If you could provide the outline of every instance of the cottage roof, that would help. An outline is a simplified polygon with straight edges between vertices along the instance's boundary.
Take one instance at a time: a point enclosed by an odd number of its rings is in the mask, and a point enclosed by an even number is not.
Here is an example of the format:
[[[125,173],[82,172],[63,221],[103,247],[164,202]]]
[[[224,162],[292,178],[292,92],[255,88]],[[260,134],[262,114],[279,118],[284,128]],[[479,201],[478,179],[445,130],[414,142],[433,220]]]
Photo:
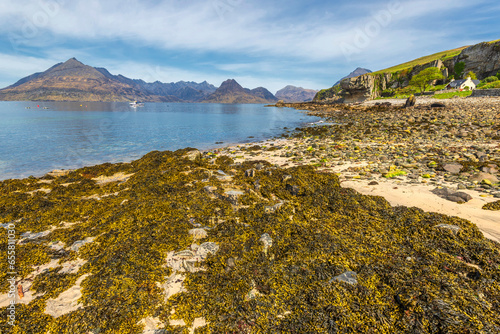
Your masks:
[[[451,86],[452,88],[461,86],[465,81],[466,83],[466,80],[456,80],[449,83],[450,88]]]
[[[461,79],[463,80],[456,80],[449,83],[449,85],[452,89],[453,88],[459,87],[468,80],[464,79]],[[477,86],[480,82],[479,80],[472,80],[473,83]]]

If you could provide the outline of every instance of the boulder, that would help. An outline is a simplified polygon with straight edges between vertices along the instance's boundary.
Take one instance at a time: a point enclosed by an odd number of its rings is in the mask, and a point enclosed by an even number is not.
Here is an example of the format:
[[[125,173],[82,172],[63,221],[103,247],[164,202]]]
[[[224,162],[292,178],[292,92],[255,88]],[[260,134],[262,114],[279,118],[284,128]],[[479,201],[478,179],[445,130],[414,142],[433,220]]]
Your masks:
[[[198,150],[192,150],[188,152],[183,156],[192,161],[193,161],[199,156],[201,156],[201,152]]]
[[[416,99],[414,95],[411,95],[406,101],[404,107],[405,108],[411,107],[415,106],[416,102]]]
[[[285,105],[284,100],[280,100],[274,105],[277,107],[285,107]]]
[[[340,85],[342,90],[342,96],[344,100],[344,103],[352,103],[363,102],[370,99],[374,98],[375,77],[369,74],[365,74],[360,76],[352,78],[347,78],[341,81]]]
[[[432,103],[431,106],[431,108],[445,108],[446,106],[445,104],[440,102],[435,102],[437,103]]]
[[[195,229],[191,229],[188,233],[195,239],[193,240],[198,240],[206,238],[208,235],[207,231],[205,229],[201,228],[196,228]]]
[[[497,177],[495,175],[487,173],[481,172],[479,172],[471,177],[468,181],[475,182],[473,181],[482,182],[483,180],[487,180],[493,183],[498,183],[499,181]]]
[[[330,282],[331,283],[335,281],[347,283],[352,285],[356,285],[357,283],[357,273],[352,271],[348,271],[331,279]]]
[[[268,233],[264,233],[260,238],[259,241],[263,243],[264,249],[264,253],[268,254],[267,253],[268,248],[272,247],[273,241],[273,240]]]
[[[449,230],[454,234],[456,235],[462,229],[459,226],[446,224],[439,224],[441,225],[437,225],[434,227],[439,228]]]
[[[235,205],[238,205],[238,198],[243,195],[244,195],[244,193],[243,191],[235,190],[228,190],[230,191],[226,191],[222,197],[224,198],[222,199],[228,200],[231,204]]]
[[[470,201],[473,197],[464,192],[455,192],[447,188],[435,188],[432,192],[440,197],[445,199],[451,201],[458,203],[462,203]]]
[[[498,173],[498,167],[495,165],[494,164],[490,164],[490,165],[483,167],[481,169],[482,172],[489,173],[489,174]]]
[[[443,169],[447,172],[453,174],[459,174],[461,170],[464,167],[460,164],[456,163],[451,163],[443,166]]]

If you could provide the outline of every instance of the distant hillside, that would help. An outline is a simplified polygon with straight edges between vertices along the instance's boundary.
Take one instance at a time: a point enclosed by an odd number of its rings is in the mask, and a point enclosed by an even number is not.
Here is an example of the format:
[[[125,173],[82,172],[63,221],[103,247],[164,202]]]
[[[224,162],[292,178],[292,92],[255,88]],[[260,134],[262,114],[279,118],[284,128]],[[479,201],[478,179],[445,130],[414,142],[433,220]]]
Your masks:
[[[46,71],[41,73],[37,73],[22,79],[13,85],[1,90],[0,91],[0,100],[23,100],[72,101],[128,101],[136,99],[144,100],[165,101],[175,101],[175,98],[168,98],[152,97],[148,96],[141,91],[121,82],[108,78],[100,72],[94,68],[83,64],[74,58],[63,63],[57,64]]]
[[[62,63],[56,64],[44,72],[36,73],[21,79],[14,84],[0,91],[0,100],[62,101],[101,101],[105,102],[138,100],[152,102],[198,102],[215,91],[216,87],[205,82],[199,84],[194,82],[160,83],[162,82],[147,83],[142,80],[135,80],[119,75],[113,75],[103,68],[96,68],[85,65],[74,58]]]
[[[161,96],[172,96],[182,101],[191,102],[196,102],[201,100],[210,94],[214,92],[217,88],[205,81],[201,83],[180,81],[175,83],[165,83],[158,81],[152,83],[148,83],[142,80],[130,79],[121,75],[113,75],[103,68],[95,68],[109,78],[114,79],[127,84],[146,93]]]
[[[348,75],[342,78],[333,85],[332,87],[338,85],[343,80],[349,78],[357,77],[358,76],[369,73],[372,73],[372,71],[368,69],[358,67],[352,72]]]
[[[309,89],[305,89],[301,87],[291,86],[293,85],[289,85],[279,90],[276,94],[276,98],[283,101],[288,103],[299,102],[305,102],[312,101],[317,92],[316,90]]]
[[[224,82],[221,85],[216,91],[203,100],[203,102],[212,103],[258,103],[256,104],[265,103],[273,103],[279,100],[270,92],[266,89],[262,87],[257,88],[252,90],[244,88],[233,79],[229,79]]]

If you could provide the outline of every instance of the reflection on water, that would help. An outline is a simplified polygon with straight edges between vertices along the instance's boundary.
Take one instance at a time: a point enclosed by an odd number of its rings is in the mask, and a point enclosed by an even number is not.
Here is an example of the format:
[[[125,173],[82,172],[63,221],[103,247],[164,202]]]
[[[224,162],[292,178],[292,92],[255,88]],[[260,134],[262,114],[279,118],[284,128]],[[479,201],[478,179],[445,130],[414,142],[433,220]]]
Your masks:
[[[206,149],[216,147],[215,142],[235,143],[248,141],[249,135],[258,140],[269,138],[282,133],[284,127],[293,128],[308,122],[314,122],[320,119],[286,108],[267,108],[262,105],[184,104],[158,103],[146,103],[144,107],[133,108],[127,103],[110,103],[88,102],[83,103],[61,102],[0,102],[0,179],[24,177],[31,175],[39,176],[51,170],[75,168],[106,162],[131,161],[153,150],[174,150],[187,147]]]

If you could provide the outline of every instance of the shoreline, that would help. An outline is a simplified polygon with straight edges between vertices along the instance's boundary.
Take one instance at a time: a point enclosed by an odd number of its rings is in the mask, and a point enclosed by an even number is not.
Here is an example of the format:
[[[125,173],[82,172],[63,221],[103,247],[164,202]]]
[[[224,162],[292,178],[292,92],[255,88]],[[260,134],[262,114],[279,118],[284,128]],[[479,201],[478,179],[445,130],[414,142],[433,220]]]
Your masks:
[[[188,147],[192,147],[204,152],[221,148],[228,146],[232,146],[275,138],[280,136],[287,131],[282,128],[275,129],[270,129],[264,133],[258,135],[258,139],[254,138],[243,137],[238,141],[234,141],[233,137],[231,141],[225,141],[224,138],[220,139],[216,138],[212,142],[204,141],[200,141],[199,146],[195,145],[179,147],[174,146],[171,148],[156,148],[150,149],[141,153],[129,152],[115,158],[115,156],[99,159],[99,151],[93,152],[96,158],[90,161],[76,151],[74,152],[71,147],[63,147],[63,150],[68,150],[67,155],[77,157],[76,164],[70,163],[64,166],[52,160],[44,161],[40,170],[34,171],[31,169],[27,171],[22,170],[20,174],[15,175],[16,171],[9,161],[4,163],[9,169],[2,175],[0,175],[0,181],[11,180],[19,180],[31,177],[40,178],[49,173],[54,171],[69,172],[78,169],[106,163],[129,163],[136,160],[153,151],[176,150]],[[299,120],[300,123],[294,126],[302,126],[307,125],[308,121]],[[63,156],[58,161],[66,162],[72,160]],[[296,110],[296,112],[307,115],[305,111]],[[257,104],[264,109],[265,104]],[[163,142],[159,144],[165,144],[169,145],[172,143]],[[134,109],[126,111],[135,113]],[[18,101],[24,103],[33,101]],[[64,102],[56,101],[55,103],[66,103]],[[221,145],[216,143],[224,141]],[[195,103],[182,103],[185,104],[197,104]],[[80,102],[69,102],[77,104]],[[103,102],[101,103],[109,104],[109,102]],[[160,104],[170,104],[165,102]],[[85,140],[90,140],[86,137]],[[254,135],[254,133],[249,134]]]
[[[219,147],[203,149],[198,149],[204,156],[211,155],[225,155],[233,158],[236,163],[242,163],[248,161],[264,160],[282,168],[287,168],[306,165],[314,165],[319,172],[335,173],[339,176],[342,185],[353,189],[363,194],[375,195],[384,197],[394,206],[416,206],[425,211],[436,212],[469,220],[476,224],[489,239],[500,243],[500,218],[496,223],[494,218],[496,211],[481,210],[482,205],[498,201],[500,197],[500,190],[497,197],[483,194],[473,190],[466,190],[474,199],[464,204],[460,204],[443,199],[431,192],[437,187],[448,186],[457,186],[458,183],[429,182],[419,177],[419,182],[409,179],[407,175],[401,175],[394,179],[388,179],[378,175],[367,180],[360,177],[353,169],[359,169],[374,162],[366,160],[356,160],[353,164],[349,159],[341,160],[337,159],[328,163],[323,163],[312,157],[302,157],[300,161],[295,160],[293,155],[283,156],[291,147],[295,151],[312,149],[305,139],[292,138],[301,132],[294,129],[290,129],[278,136],[262,140],[236,143],[224,143]],[[350,105],[329,105],[318,103],[288,103],[285,108],[293,108],[312,116],[321,117],[320,121],[312,123],[304,123],[302,129],[311,129],[330,126],[330,121],[336,122],[335,117],[342,113],[358,112],[366,108],[374,108],[380,103],[391,102],[395,108],[404,104],[405,100],[386,99],[368,101],[362,104]],[[471,105],[485,103],[500,107],[500,98],[461,98],[443,101],[450,105],[463,105],[464,102]],[[54,170],[34,178],[41,179],[48,175],[55,176],[66,175],[76,170],[93,166],[85,166],[75,169]],[[434,102],[444,102],[441,100],[426,97],[417,99],[417,107],[425,107]],[[440,205],[430,205],[425,200],[429,196]],[[262,148],[249,152],[245,149],[258,146]],[[111,164],[130,163],[135,160],[116,162]],[[369,181],[380,183],[376,185],[369,185]],[[19,178],[10,180],[22,180],[26,178]],[[467,145],[475,145],[472,141]]]
[[[161,329],[194,332],[199,326],[218,334],[245,325],[250,331],[258,320],[268,333],[283,319],[297,322],[291,327],[284,323],[283,332],[305,323],[308,318],[294,308],[302,302],[306,310],[317,310],[307,302],[309,297],[329,294],[320,307],[329,307],[343,318],[334,323],[343,332],[345,325],[359,321],[355,314],[369,315],[381,309],[392,332],[402,324],[410,326],[413,316],[423,320],[432,318],[436,303],[427,297],[442,295],[442,282],[447,281],[450,294],[444,301],[453,307],[464,305],[464,300],[482,320],[475,328],[497,328],[496,309],[487,311],[474,299],[466,299],[473,294],[491,305],[498,297],[495,286],[498,275],[500,250],[498,212],[483,210],[481,205],[498,201],[500,183],[470,181],[475,172],[499,157],[498,142],[486,126],[474,134],[475,138],[440,136],[449,132],[444,123],[438,128],[419,130],[420,122],[410,122],[411,128],[395,124],[386,132],[386,125],[374,126],[381,120],[397,116],[398,121],[424,113],[426,119],[435,115],[460,117],[458,110],[407,110],[343,106],[341,110],[318,110],[331,122],[295,130],[286,138],[275,138],[205,151],[187,150],[151,152],[129,164],[105,164],[33,178],[0,182],[2,211],[0,230],[15,228],[19,239],[15,244],[16,252],[30,252],[16,259],[18,293],[15,302],[29,308],[36,304],[31,314],[23,314],[23,325],[37,327],[42,323],[58,332],[75,323],[82,324],[92,333],[114,329],[123,324],[145,334]],[[452,175],[442,170],[442,147],[453,154],[448,159],[463,163],[463,169]],[[10,304],[8,287],[4,282],[0,296],[0,309]],[[478,113],[488,125],[490,116],[495,114],[499,104]],[[236,320],[225,316],[234,312],[236,301],[241,312]],[[370,132],[360,132],[365,121],[374,124]],[[422,307],[419,313],[404,307],[408,303]],[[110,320],[95,323],[95,311]],[[455,152],[448,139],[467,150]],[[498,175],[497,165],[488,169],[490,176]],[[487,154],[469,161],[471,152]],[[479,150],[481,145],[493,145],[492,149]],[[261,309],[247,306],[263,303]]]
[[[475,182],[478,186],[473,189],[468,189],[456,180],[445,180],[441,177],[428,179],[420,177],[411,179],[411,175],[400,175],[394,178],[384,178],[381,173],[377,173],[368,179],[363,179],[355,170],[374,163],[368,160],[356,160],[354,164],[349,165],[350,159],[331,161],[327,163],[322,163],[320,158],[300,156],[306,160],[296,161],[291,160],[292,156],[282,157],[287,150],[282,147],[293,146],[295,151],[306,151],[312,147],[302,139],[288,139],[268,140],[242,145],[230,146],[216,150],[207,150],[211,152],[222,152],[240,162],[255,160],[264,160],[284,168],[299,166],[307,164],[324,165],[315,167],[321,172],[335,173],[340,177],[341,185],[355,190],[363,194],[381,196],[387,199],[394,206],[414,206],[429,212],[435,212],[458,217],[468,220],[476,224],[487,238],[500,243],[500,212],[481,209],[485,204],[492,203],[500,200],[500,185],[497,180],[496,194],[484,193],[481,187],[481,181]],[[405,100],[386,99],[368,101],[359,105],[330,105],[318,103],[304,103],[286,104],[286,107],[295,107],[306,111],[311,115],[322,117],[326,123],[344,112],[361,112],[366,108],[376,108],[378,103],[391,102],[393,108],[403,106]],[[500,112],[500,98],[493,97],[465,98],[442,100],[424,97],[417,99],[416,108],[426,108],[432,103],[439,102],[444,103],[449,107],[464,107],[464,103],[469,106],[492,107]],[[431,192],[442,187],[448,188],[467,193],[471,198],[467,203],[457,203],[441,197]],[[241,154],[240,148],[249,147],[259,145],[266,149],[270,147],[281,146],[278,150],[269,152],[263,149],[259,153],[243,154],[243,158],[238,158]],[[465,141],[462,145],[474,147],[481,144],[487,147],[500,148],[500,137],[492,142],[480,143],[471,140]],[[500,154],[497,158],[496,172],[494,169],[493,176],[500,180],[500,162]],[[371,182],[377,182],[377,185],[367,185]],[[323,143],[320,138],[316,145]],[[237,150],[234,154],[229,152]]]

